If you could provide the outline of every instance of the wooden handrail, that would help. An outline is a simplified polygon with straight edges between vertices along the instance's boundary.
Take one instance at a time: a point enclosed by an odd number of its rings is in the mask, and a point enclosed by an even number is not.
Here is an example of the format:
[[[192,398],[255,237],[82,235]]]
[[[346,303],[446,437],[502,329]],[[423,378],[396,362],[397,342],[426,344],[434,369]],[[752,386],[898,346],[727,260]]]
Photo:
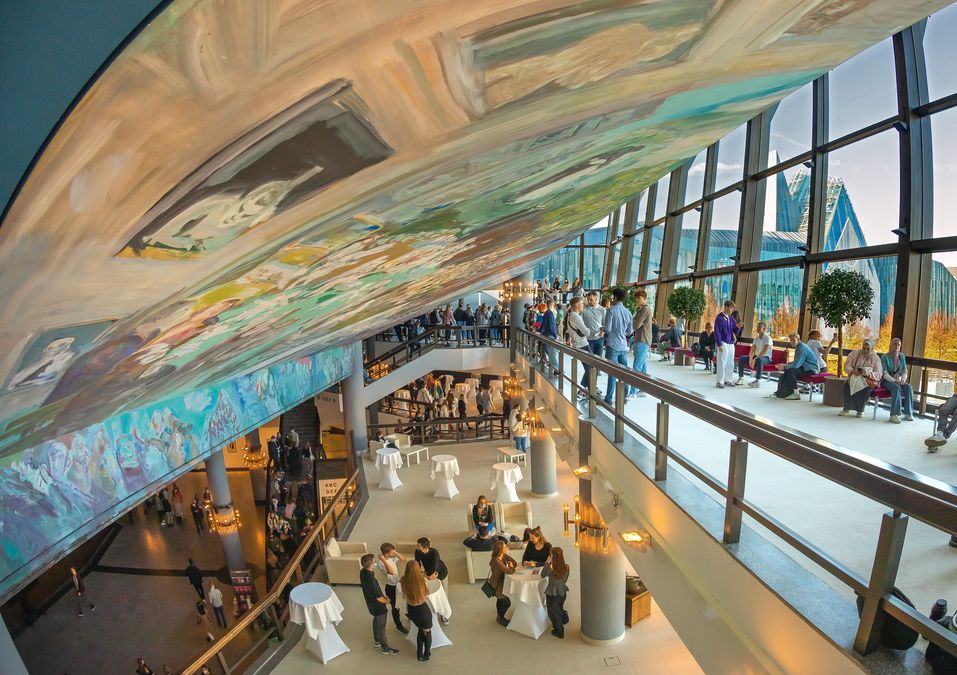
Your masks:
[[[359,473],[358,468],[342,485],[305,539],[301,543],[271,590],[259,601],[238,619],[226,633],[209,647],[203,654],[192,662],[181,671],[185,675],[190,675],[196,672],[225,649],[227,645],[274,604],[278,601],[307,552],[316,542],[330,518],[336,517],[335,507],[346,495],[349,487],[356,483]],[[276,625],[275,629],[282,632],[282,626]]]

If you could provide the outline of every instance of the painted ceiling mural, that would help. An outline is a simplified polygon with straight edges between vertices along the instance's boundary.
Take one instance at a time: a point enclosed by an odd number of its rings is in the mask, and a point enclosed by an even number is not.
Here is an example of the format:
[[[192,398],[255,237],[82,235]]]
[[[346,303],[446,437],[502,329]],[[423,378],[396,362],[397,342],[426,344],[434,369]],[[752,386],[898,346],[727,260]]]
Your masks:
[[[534,0],[391,0],[174,0],[106,69],[52,139],[0,227],[0,466],[11,467],[39,445],[125,413],[208,388],[263,368],[337,347],[469,289],[503,280],[561,245],[680,162],[817,75],[948,3],[944,0]]]

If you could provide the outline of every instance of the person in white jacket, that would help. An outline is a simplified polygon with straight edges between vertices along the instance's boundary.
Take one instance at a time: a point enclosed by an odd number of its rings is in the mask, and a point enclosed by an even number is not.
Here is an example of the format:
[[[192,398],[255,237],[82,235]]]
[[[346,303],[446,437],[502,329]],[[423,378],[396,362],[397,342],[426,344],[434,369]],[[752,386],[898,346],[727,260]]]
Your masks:
[[[566,341],[571,347],[585,351],[590,353],[589,344],[589,339],[590,331],[586,324],[582,315],[583,307],[583,301],[581,297],[573,297],[570,304],[567,319]],[[583,364],[584,372],[583,382],[588,382],[590,367],[588,364]],[[579,390],[578,397],[581,401],[587,399],[587,393]]]

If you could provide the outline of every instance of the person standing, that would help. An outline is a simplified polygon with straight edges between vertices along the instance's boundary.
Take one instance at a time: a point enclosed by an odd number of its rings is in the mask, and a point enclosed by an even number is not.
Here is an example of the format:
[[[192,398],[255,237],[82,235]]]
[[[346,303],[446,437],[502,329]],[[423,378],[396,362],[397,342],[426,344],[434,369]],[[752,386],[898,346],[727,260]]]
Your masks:
[[[173,522],[173,516],[172,514],[173,510],[172,503],[170,499],[168,491],[165,488],[161,491],[160,496],[163,513],[163,519],[161,524],[172,528]]]
[[[386,629],[388,615],[387,606],[391,600],[383,594],[373,569],[375,558],[374,554],[368,553],[361,557],[360,583],[367,608],[372,616],[373,644],[380,649],[382,654],[389,655],[397,654],[398,650],[391,647],[388,643]]]
[[[428,661],[431,655],[431,646],[432,612],[427,603],[427,590],[425,578],[419,565],[414,561],[408,561],[401,581],[403,593],[407,606],[407,614],[411,623],[417,627],[416,641],[417,649],[417,660],[421,662]]]
[[[211,582],[209,589],[208,596],[218,624],[225,630],[227,625],[223,601],[223,595],[219,588],[215,585],[215,582]]]
[[[212,643],[215,639],[212,633],[212,626],[210,621],[208,608],[204,600],[198,600],[196,603],[195,617],[196,623],[200,628],[208,642]]]
[[[589,352],[588,343],[589,331],[581,314],[583,309],[583,302],[581,297],[573,297],[567,317],[566,341],[571,347]],[[590,364],[583,363],[584,374],[582,380],[584,382],[583,387],[587,387],[590,369]],[[578,396],[579,400],[586,400],[589,396],[583,391],[579,391]]]
[[[633,317],[624,304],[626,293],[623,288],[615,288],[613,292],[614,303],[605,315],[603,325],[605,340],[606,358],[613,363],[628,368],[627,357],[629,349],[629,341],[633,333]],[[617,379],[609,373],[604,401],[611,405]]]
[[[196,534],[203,534],[203,508],[199,503],[199,495],[193,495],[193,501],[189,506],[189,510],[193,515],[193,522],[196,523]]]
[[[603,324],[606,310],[598,304],[598,296],[594,291],[590,291],[585,297],[585,305],[581,312],[583,320],[589,332],[588,339],[588,348],[591,353],[601,357],[604,353],[604,345]],[[588,387],[587,372],[580,382],[582,387]]]
[[[530,432],[529,426],[522,412],[521,404],[517,404],[512,412],[511,430],[516,449],[523,452],[527,452],[529,444]]]
[[[493,548],[493,552],[490,562],[490,572],[488,580],[495,592],[496,604],[496,620],[498,624],[507,627],[509,622],[505,615],[511,604],[509,597],[504,594],[504,585],[505,575],[515,573],[517,566],[516,561],[507,555],[508,545],[503,539],[496,539]]]
[[[399,562],[406,562],[405,557],[396,550],[395,546],[390,543],[383,543],[380,547],[380,554],[375,563],[384,576],[386,596],[391,604],[392,617],[398,631],[408,635],[409,629],[402,625],[400,613],[397,604],[397,586],[400,581]]]
[[[777,389],[774,396],[790,400],[800,400],[800,396],[796,391],[798,379],[818,372],[818,357],[808,345],[800,341],[800,335],[793,332],[789,337],[789,342],[794,351],[794,359],[789,363],[776,366],[782,374],[778,381]]]
[[[552,547],[548,558],[541,572],[542,578],[548,580],[545,592],[546,610],[552,626],[551,634],[560,639],[564,639],[564,627],[568,620],[564,605],[568,591],[567,582],[570,570],[565,560],[563,549],[559,547]]]
[[[174,484],[172,492],[172,507],[173,515],[176,521],[180,526],[184,526],[184,502],[182,494],[178,487]]]
[[[540,330],[540,334],[544,337],[556,340],[558,339],[557,323],[555,311],[555,305],[554,301],[549,301],[543,315]],[[557,358],[554,348],[550,345],[544,345],[545,353],[552,368],[557,370]]]
[[[137,675],[155,675],[154,672],[148,665],[142,657],[137,658],[137,667],[135,671]]]
[[[442,324],[445,328],[444,333],[444,338],[447,343],[451,338],[451,326],[455,325],[454,313],[450,304],[447,304],[441,314],[441,318]]]
[[[477,398],[477,404],[480,405],[479,411],[481,415],[487,415],[492,413],[492,409],[491,398],[488,387],[481,385],[478,397]]]
[[[647,358],[652,340],[652,312],[647,303],[647,292],[644,288],[640,288],[635,292],[637,307],[633,320],[634,343],[633,348],[633,370],[647,375]],[[636,388],[632,388],[631,397],[642,397],[646,395]]]
[[[300,447],[300,438],[299,434],[294,430],[296,429],[291,429],[289,433],[292,447]]]
[[[729,386],[733,386],[735,331],[736,326],[731,316],[735,308],[734,301],[726,300],[723,306],[723,310],[716,317],[714,323],[714,331],[716,355],[716,385],[719,389]]]
[[[191,585],[193,586],[201,600],[205,600],[206,598],[203,586],[203,578],[202,573],[192,558],[188,558],[188,565],[186,569],[186,575]]]
[[[465,399],[464,394],[460,394],[457,404],[457,411],[459,419],[465,419],[467,416],[467,408]],[[465,429],[470,429],[468,423],[464,424]]]
[[[501,327],[503,324],[502,314],[500,305],[496,304],[492,310],[489,317],[490,329],[490,346],[501,340]]]
[[[95,603],[86,594],[85,585],[83,581],[75,567],[70,567],[71,581],[72,585],[77,597],[78,607],[78,616],[84,616],[84,601],[88,602],[90,611],[95,611]]]
[[[414,556],[415,562],[421,565],[423,571],[427,579],[438,579],[442,584],[446,592],[448,591],[448,570],[437,549],[433,548],[429,539],[425,537],[417,539],[417,547]],[[440,615],[440,621],[445,625],[449,625],[449,619]]]
[[[488,328],[490,321],[489,310],[485,303],[481,303],[476,312],[475,317],[476,324],[478,327],[478,344],[485,345],[488,338]]]

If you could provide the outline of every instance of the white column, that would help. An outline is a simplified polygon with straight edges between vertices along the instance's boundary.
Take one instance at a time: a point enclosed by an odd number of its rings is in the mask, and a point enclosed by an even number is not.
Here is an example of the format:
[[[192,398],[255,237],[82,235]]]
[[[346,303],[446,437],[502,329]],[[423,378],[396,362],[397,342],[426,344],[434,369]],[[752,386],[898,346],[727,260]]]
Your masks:
[[[220,449],[206,460],[206,468],[207,478],[213,503],[214,516],[218,522],[230,522],[233,517],[233,506],[223,453]],[[228,570],[248,569],[237,527],[232,526],[219,529],[218,533],[223,549]]]
[[[0,670],[5,675],[29,675],[28,671],[25,666],[5,623],[0,619]]]
[[[357,343],[353,348],[352,363],[352,373],[341,382],[341,390],[345,431],[347,438],[351,437],[354,453],[365,452],[368,447],[366,413],[364,387],[364,366],[362,356],[361,343]]]

